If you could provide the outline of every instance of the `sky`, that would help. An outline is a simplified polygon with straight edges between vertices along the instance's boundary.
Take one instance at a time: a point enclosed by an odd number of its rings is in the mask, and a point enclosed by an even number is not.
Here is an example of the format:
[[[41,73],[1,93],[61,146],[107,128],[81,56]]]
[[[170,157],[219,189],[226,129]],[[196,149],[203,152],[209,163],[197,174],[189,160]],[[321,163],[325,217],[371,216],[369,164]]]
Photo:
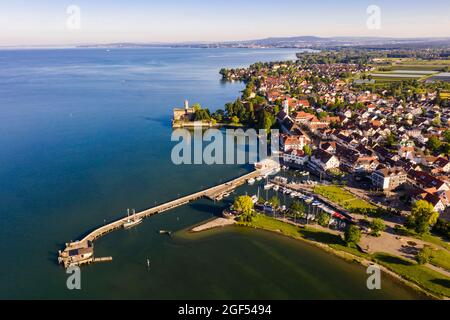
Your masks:
[[[398,0],[394,1],[378,0],[307,0],[146,0],[0,0],[0,46],[68,45],[121,42],[208,42],[258,39],[267,37],[312,35],[319,36],[435,37],[450,37],[450,0],[444,0]],[[368,28],[367,22],[371,15],[366,12],[370,5],[376,5],[380,10],[379,28]]]

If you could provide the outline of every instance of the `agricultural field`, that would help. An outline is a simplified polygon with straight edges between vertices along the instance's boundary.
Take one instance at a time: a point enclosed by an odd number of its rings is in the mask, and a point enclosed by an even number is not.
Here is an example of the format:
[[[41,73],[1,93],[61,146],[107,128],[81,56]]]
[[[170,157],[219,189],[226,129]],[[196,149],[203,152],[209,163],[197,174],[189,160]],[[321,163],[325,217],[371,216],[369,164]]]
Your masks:
[[[379,59],[375,61],[377,63],[373,66],[377,68],[371,76],[376,82],[381,83],[400,81],[416,79],[417,80],[426,80],[428,79],[433,80],[450,81],[450,78],[439,74],[446,71],[450,68],[450,59],[444,60],[417,60],[409,58],[408,59],[388,58],[386,59]]]

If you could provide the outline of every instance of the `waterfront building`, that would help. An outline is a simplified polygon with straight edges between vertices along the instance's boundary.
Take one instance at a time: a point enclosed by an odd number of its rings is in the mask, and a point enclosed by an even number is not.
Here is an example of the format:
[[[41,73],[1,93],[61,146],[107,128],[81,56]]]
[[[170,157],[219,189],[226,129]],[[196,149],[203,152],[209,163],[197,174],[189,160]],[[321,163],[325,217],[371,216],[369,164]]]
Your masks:
[[[371,177],[373,185],[378,188],[384,190],[393,190],[407,182],[407,175],[405,171],[401,168],[383,168],[385,169],[380,169],[374,172]]]
[[[174,108],[173,111],[173,122],[187,122],[194,121],[195,119],[195,111],[193,107],[189,107],[189,103],[186,99],[184,103],[184,108]]]

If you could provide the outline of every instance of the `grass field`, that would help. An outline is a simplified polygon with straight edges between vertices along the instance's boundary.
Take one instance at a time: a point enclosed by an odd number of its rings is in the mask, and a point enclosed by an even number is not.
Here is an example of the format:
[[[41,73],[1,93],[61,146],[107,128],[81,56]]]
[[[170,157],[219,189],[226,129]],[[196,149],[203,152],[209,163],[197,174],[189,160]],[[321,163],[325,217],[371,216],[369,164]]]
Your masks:
[[[262,229],[281,233],[290,237],[323,243],[336,250],[347,252],[360,257],[366,258],[370,258],[370,256],[353,247],[347,247],[341,236],[310,227],[299,228],[293,225],[275,219],[262,214],[260,214],[254,217],[252,223],[243,223],[243,225],[250,226]]]
[[[445,269],[449,271],[450,271],[450,254],[449,252],[445,250],[440,249],[438,250],[434,250],[432,256],[431,260],[431,264]]]
[[[340,205],[346,209],[352,211],[362,209],[377,209],[377,207],[371,204],[366,201],[356,197],[349,192],[338,186],[317,186],[314,188],[314,192],[321,195],[330,200]]]
[[[398,257],[383,253],[376,253],[373,257],[376,262],[384,266],[405,278],[436,294],[446,296],[450,296],[450,279],[439,273],[424,266],[419,265]]]

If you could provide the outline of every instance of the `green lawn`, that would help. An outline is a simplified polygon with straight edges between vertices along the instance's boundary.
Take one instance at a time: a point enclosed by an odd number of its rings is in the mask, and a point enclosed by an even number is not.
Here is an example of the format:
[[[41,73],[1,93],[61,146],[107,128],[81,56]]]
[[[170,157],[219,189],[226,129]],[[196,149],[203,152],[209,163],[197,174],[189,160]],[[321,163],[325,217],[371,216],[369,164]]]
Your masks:
[[[251,223],[240,223],[244,225],[281,233],[291,237],[319,242],[325,244],[334,249],[350,253],[359,257],[370,258],[370,256],[360,251],[356,248],[351,247],[347,247],[345,243],[340,236],[314,228],[310,227],[299,228],[293,225],[286,223],[280,221],[262,214],[255,217]]]
[[[439,237],[431,234],[417,235],[417,234],[414,236],[424,241],[440,246],[448,250],[450,250],[450,244]]]
[[[366,201],[356,197],[349,192],[338,186],[317,186],[314,188],[314,192],[321,195],[330,200],[340,205],[346,209],[350,211],[361,209],[377,209],[377,207],[371,204]]]
[[[241,225],[254,227],[263,229],[271,231],[280,232],[291,237],[300,238],[301,236],[299,232],[299,228],[291,224],[285,223],[270,217],[262,214],[258,214],[258,215],[252,219],[254,220],[250,223],[238,223]]]
[[[376,262],[384,266],[405,278],[436,294],[450,297],[450,279],[439,273],[424,266],[421,266],[404,259],[384,253],[376,253],[373,257]]]
[[[301,234],[302,238],[322,243],[327,245],[332,248],[336,250],[342,251],[361,257],[366,258],[370,258],[370,255],[366,254],[362,252],[356,248],[352,247],[348,247],[340,236],[324,231],[308,227],[303,228],[305,229],[300,229],[299,233]]]
[[[445,269],[450,271],[450,254],[447,250],[437,249],[439,250],[434,250],[432,256],[431,260],[431,264]]]
[[[433,235],[434,234],[425,234],[421,235],[417,234],[414,230],[408,229],[406,227],[402,226],[400,228],[396,228],[395,231],[398,235],[405,236],[413,237],[435,245],[440,246],[448,250],[450,250],[450,244],[446,241],[441,238],[441,237]]]

